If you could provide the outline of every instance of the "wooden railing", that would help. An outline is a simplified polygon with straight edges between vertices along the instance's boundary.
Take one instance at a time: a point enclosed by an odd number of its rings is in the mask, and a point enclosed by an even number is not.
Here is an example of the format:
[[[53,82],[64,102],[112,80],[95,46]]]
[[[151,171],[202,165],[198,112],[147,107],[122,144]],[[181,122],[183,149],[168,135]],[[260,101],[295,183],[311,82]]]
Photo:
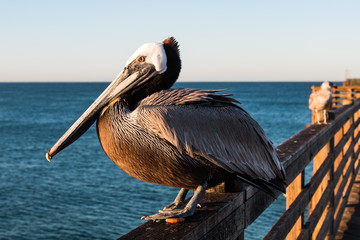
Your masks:
[[[311,125],[290,138],[278,146],[280,159],[286,169],[288,186],[286,194],[286,210],[263,239],[319,239],[332,238],[336,232],[340,222],[354,178],[359,168],[359,142],[360,100],[355,100],[353,105],[346,105],[334,111],[335,119],[329,125]],[[251,186],[240,192],[207,192],[201,202],[202,207],[198,209],[195,215],[186,219],[184,223],[171,224],[147,222],[118,239],[244,239],[244,229],[251,224],[275,199]],[[313,175],[308,183],[304,183],[305,170],[309,164],[313,164]]]
[[[332,99],[333,105],[331,106],[335,109],[339,108],[345,105],[350,105],[352,104],[354,99],[360,98],[360,86],[336,86],[338,87],[333,87],[332,89],[333,95],[332,93],[333,101]],[[311,86],[312,92],[320,90],[320,86],[316,86],[315,85]]]
[[[301,171],[287,189],[287,209],[270,231],[263,239],[284,239],[287,234],[287,239],[330,239],[336,234],[347,200],[353,182],[359,167],[359,133],[360,101],[356,100],[354,106],[345,106],[335,111],[335,120],[328,126],[313,125],[299,133],[300,134],[308,130],[314,129],[313,139],[307,142],[315,145],[306,147],[305,156],[300,160],[295,160],[300,162],[298,167]],[[304,184],[304,169],[313,156],[313,176],[307,184]],[[307,218],[303,218],[307,206],[308,207]],[[320,127],[320,131],[315,130]]]

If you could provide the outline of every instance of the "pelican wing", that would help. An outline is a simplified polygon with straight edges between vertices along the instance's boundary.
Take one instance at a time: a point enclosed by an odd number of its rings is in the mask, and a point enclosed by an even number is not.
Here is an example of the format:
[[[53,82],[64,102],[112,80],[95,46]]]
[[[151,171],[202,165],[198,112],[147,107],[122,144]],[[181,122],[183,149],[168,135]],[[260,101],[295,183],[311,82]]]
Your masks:
[[[213,91],[209,91],[185,89],[166,91],[154,94],[142,101],[135,112],[133,112],[139,124],[149,132],[167,141],[177,148],[181,152],[187,154],[192,157],[200,156],[221,167],[232,173],[246,175],[254,179],[259,179],[269,180],[277,178],[285,179],[285,172],[279,160],[271,142],[266,136],[264,132],[257,122],[245,111],[241,108],[234,104],[234,100],[223,94],[217,94]],[[180,93],[183,94],[182,98],[176,98]]]

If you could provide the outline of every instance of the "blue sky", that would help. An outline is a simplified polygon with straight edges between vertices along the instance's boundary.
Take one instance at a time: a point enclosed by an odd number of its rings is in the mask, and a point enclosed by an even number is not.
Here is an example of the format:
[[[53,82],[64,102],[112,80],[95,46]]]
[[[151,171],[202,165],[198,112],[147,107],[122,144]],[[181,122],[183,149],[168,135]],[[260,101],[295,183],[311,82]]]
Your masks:
[[[0,4],[0,29],[1,33],[0,56],[0,81],[111,81],[122,69],[126,61],[139,46],[147,42],[159,42],[172,35],[179,41],[183,66],[179,81],[343,81],[345,77],[345,68],[349,69],[348,74],[352,77],[360,77],[360,1],[199,1],[86,1],[78,0],[74,1],[36,0],[29,1],[3,0]]]

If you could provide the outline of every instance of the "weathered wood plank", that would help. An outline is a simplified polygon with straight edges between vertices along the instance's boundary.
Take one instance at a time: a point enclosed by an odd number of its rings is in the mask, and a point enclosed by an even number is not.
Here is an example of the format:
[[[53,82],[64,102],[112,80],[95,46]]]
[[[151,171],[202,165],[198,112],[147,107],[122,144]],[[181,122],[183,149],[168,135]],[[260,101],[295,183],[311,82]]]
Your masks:
[[[334,214],[334,210],[335,209],[331,208],[326,217],[319,231],[317,237],[316,235],[316,240],[320,240],[325,238],[327,234],[330,230],[329,227],[331,227],[331,223],[333,219],[332,218]]]
[[[338,196],[335,196],[335,202],[337,200],[339,203],[340,199],[336,200],[337,197],[341,198],[342,196],[343,200],[340,206],[339,205],[339,210],[335,220],[334,223],[334,228],[337,230],[341,220],[344,210],[346,206],[347,200],[350,194],[351,188],[353,183],[356,176],[355,172],[356,174],[359,170],[359,165],[357,169],[354,169],[356,170],[350,168],[350,165],[349,168],[346,174],[346,175],[350,175],[350,173],[353,173],[351,179],[350,178],[350,183],[348,188],[345,193],[346,194],[343,194],[343,190],[340,192],[339,190]],[[343,187],[345,187],[347,181],[344,181]],[[352,162],[352,167],[354,164],[354,162]],[[334,205],[337,206],[337,205],[338,204]]]
[[[305,208],[304,206],[300,207],[301,203],[303,201],[303,196],[305,195],[306,191],[310,191],[309,188],[312,189],[312,194],[308,193],[309,196],[312,196],[313,193],[317,188],[323,178],[330,168],[333,161],[340,153],[342,148],[350,137],[351,133],[354,129],[359,123],[357,120],[356,124],[353,124],[346,135],[344,137],[338,144],[334,150],[334,154],[328,157],[323,163],[319,169],[317,177],[316,173],[310,181],[309,184],[304,190],[303,194],[298,196],[299,200],[296,204],[298,205],[297,208],[289,209],[289,212],[285,212],[280,218],[279,220],[265,237],[264,239],[283,239],[286,233],[287,232],[283,230],[289,229],[289,225],[294,225],[294,219],[298,219],[299,215]],[[348,118],[344,118],[341,120],[346,122]],[[335,128],[334,130],[335,134],[339,129]],[[323,169],[320,171],[321,167]]]
[[[287,182],[291,183],[294,179],[308,164],[311,160],[322,147],[332,138],[334,134],[338,132],[355,111],[354,109],[348,106],[342,108],[335,111],[336,118],[332,124],[328,125],[312,125],[296,134],[277,147],[280,151],[279,155],[286,169],[287,173]],[[357,101],[355,108],[360,106],[360,101]]]
[[[320,222],[321,223],[323,219],[326,215],[328,211],[328,209],[323,209],[324,212],[320,215],[313,215],[313,211],[320,206],[321,206],[320,200],[324,195],[325,197],[325,192],[324,192],[328,186],[328,183],[330,179],[330,175],[329,171],[326,171],[320,182],[319,186],[316,189],[316,190],[309,203],[308,212],[308,216],[313,216],[312,219],[311,226],[313,226],[312,230],[312,234],[313,236],[317,236],[321,226],[321,225],[316,223]],[[318,170],[325,160],[327,160],[327,156],[332,156],[330,155],[329,155],[331,150],[333,150],[333,146],[329,144],[334,142],[333,141],[329,141],[319,152],[315,157],[313,161],[313,174],[316,174]],[[317,216],[318,218],[315,217]]]
[[[284,239],[287,235],[299,217],[304,211],[310,198],[310,195],[308,190],[306,186],[305,186],[303,191],[299,194],[295,201],[290,206],[287,211],[285,211],[278,221],[273,226],[266,236],[262,239],[264,240],[268,240],[272,239],[275,240],[280,239]]]
[[[338,231],[335,238],[337,240],[343,239],[344,240],[356,239],[360,239],[360,230],[359,232],[360,226],[360,172],[357,167],[357,172],[355,180],[351,190],[351,192],[342,217]]]
[[[201,239],[211,240],[226,239],[235,239],[239,237],[239,236],[243,234],[244,224],[244,205],[240,205],[242,206],[238,208],[222,221],[214,228],[204,235]],[[197,239],[189,235],[183,239]],[[238,224],[234,224],[235,221]]]
[[[335,171],[334,176],[334,180],[337,184],[340,178],[343,173],[345,167],[348,162],[352,160],[350,157],[353,153],[353,148],[355,144],[356,143],[352,142],[349,148],[343,157],[343,158],[337,169]]]
[[[313,235],[317,236],[322,226],[319,226],[319,230],[318,232],[314,232],[314,231],[317,226],[319,221],[323,214],[328,214],[328,212],[323,213],[329,202],[331,196],[332,190],[329,186],[324,192],[320,199],[318,203],[313,210],[311,214],[308,218],[306,223],[306,228],[303,229],[303,231],[302,235]],[[326,226],[329,228],[329,225]]]
[[[245,205],[245,227],[246,227],[256,220],[256,219],[262,212],[266,210],[266,209],[275,199],[271,196],[270,195],[256,189],[255,194],[250,198],[246,200]],[[251,187],[253,191],[255,188]],[[280,193],[279,191],[277,195],[281,194]]]
[[[297,197],[293,203],[293,206],[290,206],[284,214],[280,218],[275,224],[268,234],[264,239],[283,239],[291,228],[288,226],[293,226],[296,220],[304,211],[311,198],[320,184],[324,176],[326,175],[330,168],[334,158],[334,156],[329,156],[323,163],[307,184],[306,184],[301,193]]]
[[[336,231],[339,227],[341,220],[343,216],[343,214],[347,205],[347,200],[350,194],[351,188],[351,187],[349,188],[349,192],[347,192],[346,197],[346,201],[344,201],[344,203],[340,206],[339,213],[334,222],[334,227]],[[355,174],[351,180],[351,182],[350,186],[354,185],[353,184],[355,178]]]
[[[200,203],[202,207],[198,209],[196,215],[187,218],[185,222],[176,224],[168,224],[163,222],[157,223],[149,221],[125,235],[119,238],[120,240],[131,239],[137,240],[144,239],[185,239],[188,237],[195,239],[199,239],[205,234],[203,233],[213,229],[229,215],[237,209],[240,208],[244,199],[243,193],[206,193],[204,197],[202,198]],[[238,224],[240,229],[243,228],[244,223],[240,221]]]
[[[335,209],[339,203],[340,200],[343,194],[343,192],[347,182],[347,180],[349,176],[354,169],[354,166],[355,160],[353,160],[348,167],[347,171],[346,172],[343,177],[343,181],[341,183],[339,189],[338,187],[338,191],[335,196],[334,203]],[[356,160],[359,155],[360,150],[359,148],[356,154],[355,153],[356,158],[355,158]],[[337,183],[337,180],[334,181]],[[338,179],[340,178],[339,176]],[[335,177],[334,178],[335,180]]]
[[[301,172],[287,188],[286,191],[286,209],[289,209],[291,205],[296,199],[297,197],[301,192],[304,185],[304,172],[305,171]],[[296,222],[292,227],[289,233],[287,234],[286,239],[289,240],[296,239],[299,234],[300,234],[302,226],[303,218],[304,214],[302,212],[298,218]]]

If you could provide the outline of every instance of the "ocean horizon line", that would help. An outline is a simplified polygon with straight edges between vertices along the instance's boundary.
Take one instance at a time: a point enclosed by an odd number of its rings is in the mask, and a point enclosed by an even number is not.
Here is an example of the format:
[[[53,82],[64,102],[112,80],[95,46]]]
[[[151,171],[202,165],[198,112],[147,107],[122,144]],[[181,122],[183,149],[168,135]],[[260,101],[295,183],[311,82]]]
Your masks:
[[[326,81],[335,82],[344,82],[344,80],[335,80],[337,81],[331,80],[318,80],[314,81],[310,80],[298,81],[294,81],[288,80],[290,81],[284,81],[280,80],[276,81],[262,80],[264,81],[176,81],[176,83],[317,83]],[[113,81],[0,81],[0,85],[2,83],[53,83],[110,83]]]

